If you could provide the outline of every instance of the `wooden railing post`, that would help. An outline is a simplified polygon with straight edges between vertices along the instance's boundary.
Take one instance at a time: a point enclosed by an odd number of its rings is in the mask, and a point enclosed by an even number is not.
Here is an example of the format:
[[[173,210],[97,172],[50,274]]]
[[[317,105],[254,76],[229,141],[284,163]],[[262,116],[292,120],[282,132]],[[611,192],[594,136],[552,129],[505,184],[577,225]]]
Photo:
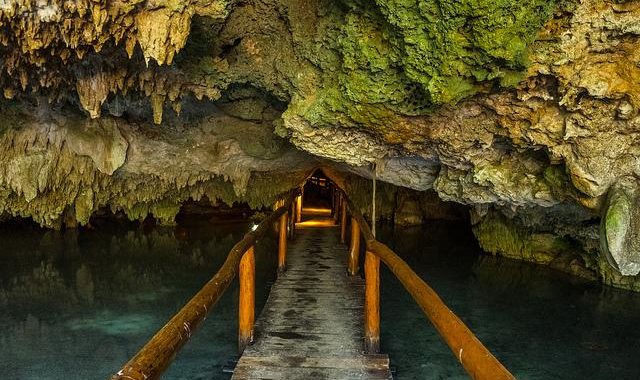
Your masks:
[[[287,213],[285,213],[280,217],[279,234],[278,259],[278,272],[281,273],[285,271],[286,265],[287,243]]]
[[[335,218],[335,215],[337,211],[336,208],[336,206],[337,200],[335,188],[331,187],[329,193],[330,191],[331,209],[331,216]]]
[[[162,327],[154,335],[119,371],[112,376],[110,380],[151,380],[158,379],[169,366],[180,350],[188,341],[192,335],[214,307],[237,275],[241,276],[240,282],[239,307],[239,345],[243,347],[250,342],[255,318],[255,260],[253,249],[257,240],[261,238],[270,230],[272,225],[276,225],[280,216],[288,211],[288,207],[294,200],[293,189],[284,203],[287,207],[281,207],[258,224],[256,228],[246,234],[243,239],[234,245],[221,267],[209,281]]]
[[[349,253],[348,267],[348,271],[349,275],[354,276],[358,273],[359,269],[360,235],[360,229],[358,223],[353,216],[351,219],[351,237]]]
[[[295,237],[295,223],[296,225],[295,217],[296,213],[295,212],[295,203],[292,203],[290,208],[288,220],[289,220],[289,238],[292,239]]]
[[[347,211],[346,202],[344,199],[341,203],[341,222],[340,220],[341,228],[341,242],[342,244],[346,243],[346,239],[347,219]]]
[[[302,212],[303,202],[302,195],[300,195],[296,197],[296,222],[299,223],[302,221]]]
[[[242,353],[247,346],[253,341],[253,332],[255,317],[255,258],[254,247],[252,246],[246,252],[241,259],[239,267],[239,285],[240,289],[239,296],[239,305],[238,324],[239,328],[238,337],[238,347],[239,353]]]
[[[380,259],[373,253],[367,251],[365,255],[365,303],[364,308],[365,330],[365,352],[371,354],[379,353],[380,349],[380,280],[379,272]]]

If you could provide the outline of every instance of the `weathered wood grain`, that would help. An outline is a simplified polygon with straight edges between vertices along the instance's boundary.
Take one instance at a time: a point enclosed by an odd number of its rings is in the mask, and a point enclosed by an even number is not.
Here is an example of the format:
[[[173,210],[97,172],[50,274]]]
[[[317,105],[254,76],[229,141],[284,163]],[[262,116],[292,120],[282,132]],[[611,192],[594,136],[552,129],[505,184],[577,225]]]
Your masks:
[[[348,249],[339,243],[340,231],[336,228],[309,228],[297,230],[296,238],[289,246],[287,261],[287,271],[281,274],[273,286],[268,300],[255,326],[255,343],[246,348],[233,374],[232,380],[257,379],[392,379],[389,367],[389,361],[387,355],[365,355],[363,348],[363,317],[364,283],[360,278],[349,276],[347,272]]]
[[[297,193],[295,190],[290,192],[288,198],[283,202],[284,206],[277,209],[268,217],[261,222],[255,230],[247,233],[244,238],[233,247],[218,272],[187,302],[185,306],[166,323],[118,372],[111,377],[112,380],[149,380],[159,378],[168,367],[179,351],[190,338],[194,332],[222,296],[239,271],[240,261],[247,251],[255,245],[256,240],[265,235],[280,216],[287,212]]]
[[[481,380],[511,380],[515,378],[456,315],[450,310],[433,289],[412,270],[407,263],[398,256],[388,247],[375,239],[374,235],[359,209],[345,196],[352,217],[357,223],[366,243],[367,255],[372,254],[379,258],[399,280],[437,330],[472,379]],[[369,329],[367,339],[369,343],[375,339],[375,332]],[[375,288],[369,291],[374,292]]]

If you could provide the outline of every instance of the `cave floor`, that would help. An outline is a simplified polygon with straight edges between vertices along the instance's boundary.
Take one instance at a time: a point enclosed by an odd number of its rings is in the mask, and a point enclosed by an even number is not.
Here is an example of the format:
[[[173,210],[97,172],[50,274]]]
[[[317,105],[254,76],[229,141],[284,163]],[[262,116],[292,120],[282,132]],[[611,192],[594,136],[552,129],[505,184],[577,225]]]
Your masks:
[[[266,304],[255,326],[255,343],[247,348],[238,363],[231,379],[391,379],[388,355],[364,355],[363,350],[363,303],[364,283],[362,279],[348,277],[346,267],[347,247],[339,242],[338,233],[332,218],[315,209],[304,212],[312,218],[299,223],[295,238],[289,247],[286,272],[280,276],[272,288]]]

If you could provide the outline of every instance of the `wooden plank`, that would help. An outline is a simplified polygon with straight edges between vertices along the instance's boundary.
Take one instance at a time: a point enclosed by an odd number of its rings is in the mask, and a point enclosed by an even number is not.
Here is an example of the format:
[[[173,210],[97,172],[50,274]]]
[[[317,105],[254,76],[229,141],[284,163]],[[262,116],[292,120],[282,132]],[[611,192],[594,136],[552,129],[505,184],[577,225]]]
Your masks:
[[[219,270],[159,331],[115,374],[110,379],[115,380],[145,380],[158,379],[167,368],[176,356],[224,293],[235,277],[239,269],[240,261],[249,248],[255,245],[255,242],[270,230],[270,226],[283,214],[288,211],[288,206],[279,208],[261,222],[255,230],[247,233],[244,238],[233,247]],[[288,198],[283,204],[289,205],[294,199],[295,191],[291,191]]]
[[[295,241],[289,244],[286,272],[280,274],[272,288],[266,304],[255,326],[255,343],[246,348],[233,374],[232,380],[257,379],[392,379],[389,367],[389,361],[387,355],[365,355],[363,346],[364,340],[364,282],[361,278],[349,276],[347,272],[348,248],[339,243],[340,231],[336,229],[318,228],[307,228],[298,231]]]
[[[256,367],[242,366],[237,369],[232,379],[240,378],[249,380],[273,380],[277,379],[298,380],[352,380],[356,379],[379,380],[389,380],[388,370],[368,371],[357,369],[310,368],[288,367],[260,366]]]
[[[274,362],[279,362],[281,367],[323,368],[350,369],[360,367],[366,369],[376,370],[383,369],[389,366],[389,359],[386,357],[356,357],[352,358],[336,357],[309,357],[301,358],[298,356],[263,356],[257,357],[247,356],[244,361],[250,365],[261,366],[271,365]]]

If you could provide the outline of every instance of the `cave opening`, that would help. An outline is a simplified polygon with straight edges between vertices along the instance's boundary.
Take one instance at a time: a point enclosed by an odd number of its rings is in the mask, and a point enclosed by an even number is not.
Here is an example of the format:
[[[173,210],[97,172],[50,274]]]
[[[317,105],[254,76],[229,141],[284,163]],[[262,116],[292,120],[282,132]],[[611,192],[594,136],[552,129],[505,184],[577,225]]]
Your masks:
[[[332,208],[333,208],[332,200],[336,190],[331,180],[326,176],[322,170],[318,169],[307,180],[304,185],[302,195],[303,193],[303,208],[315,208],[321,210],[329,210],[329,212],[333,212]]]
[[[324,269],[322,261],[349,240],[349,260],[357,256],[362,264],[370,241],[357,235],[353,213],[344,213],[343,193],[385,244],[406,262],[517,378],[640,378],[640,367],[633,365],[640,352],[640,9],[633,0],[408,1],[175,0],[0,1],[0,367],[6,379],[107,378],[222,267],[238,242],[264,232],[254,244],[256,311],[268,298],[271,284],[286,273],[280,255],[287,247],[306,244],[314,249],[307,262]],[[454,358],[389,270],[381,267],[382,350],[397,368],[396,379],[463,377],[467,348],[454,352]],[[232,283],[208,323],[209,329],[194,335],[188,323],[183,330],[193,341],[165,376],[227,380],[232,376],[219,368],[235,366],[240,283]],[[307,291],[324,286],[318,275],[302,277],[301,286],[290,285],[300,304],[322,303],[322,312],[353,313]],[[286,362],[297,370],[313,366],[296,355]],[[328,283],[335,285],[345,268],[334,271]],[[281,340],[293,339],[292,331],[275,331]],[[351,334],[337,328],[328,332],[341,337]],[[303,231],[323,228],[313,239]],[[360,245],[351,254],[351,235]]]

